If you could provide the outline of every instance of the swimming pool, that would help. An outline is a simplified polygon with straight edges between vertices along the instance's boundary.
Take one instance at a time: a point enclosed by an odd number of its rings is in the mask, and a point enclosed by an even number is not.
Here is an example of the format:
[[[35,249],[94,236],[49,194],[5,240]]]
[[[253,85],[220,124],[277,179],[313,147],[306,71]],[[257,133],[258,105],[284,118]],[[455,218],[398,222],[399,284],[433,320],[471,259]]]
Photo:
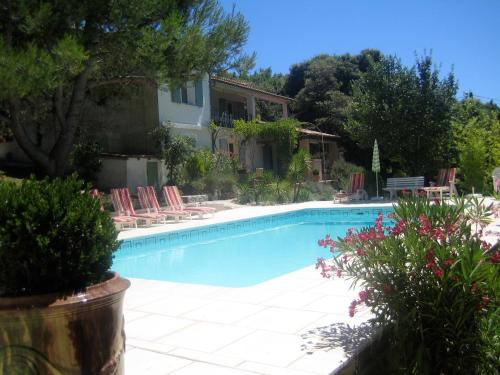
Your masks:
[[[285,213],[235,221],[126,240],[122,244],[116,254],[112,268],[123,276],[129,277],[231,287],[241,287],[250,286],[313,264],[319,256],[329,256],[328,250],[319,247],[316,242],[327,234],[334,238],[345,235],[348,228],[359,228],[372,225],[378,213],[388,214],[392,209],[385,208],[354,208],[304,209]]]

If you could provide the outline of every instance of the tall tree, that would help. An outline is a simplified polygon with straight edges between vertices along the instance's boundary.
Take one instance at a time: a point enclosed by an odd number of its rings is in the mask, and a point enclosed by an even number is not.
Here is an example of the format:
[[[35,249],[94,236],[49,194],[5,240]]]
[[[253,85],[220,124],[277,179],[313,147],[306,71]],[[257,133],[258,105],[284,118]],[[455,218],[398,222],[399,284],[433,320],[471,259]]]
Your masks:
[[[470,192],[474,186],[475,191],[485,192],[492,190],[491,171],[500,164],[500,108],[491,102],[484,104],[469,95],[455,106],[452,124],[453,128],[453,154],[455,158],[454,163],[460,167],[460,187],[465,191]]]
[[[380,61],[382,54],[377,50],[364,50],[358,55],[345,54],[341,55],[319,55],[307,61],[292,66],[284,86],[284,93],[295,98],[293,110],[299,120],[312,123],[321,130],[341,136],[341,141],[350,158],[359,162],[355,156],[361,155],[345,129],[349,111],[352,101],[352,91],[353,83],[359,79],[372,63]]]
[[[240,13],[225,14],[215,0],[68,0],[62,1],[4,0],[0,6],[0,121],[10,128],[19,145],[31,159],[49,175],[58,176],[64,173],[76,132],[79,127],[82,108],[86,98],[94,88],[109,84],[126,84],[132,82],[179,82],[196,78],[201,74],[239,65],[242,49],[248,34],[248,25]]]
[[[353,85],[353,105],[348,124],[348,131],[361,147],[368,150],[376,138],[382,151],[382,155],[390,162],[393,167],[411,175],[429,175],[438,168],[447,166],[450,155],[451,117],[457,86],[454,76],[451,72],[441,79],[439,69],[433,68],[431,56],[418,57],[414,67],[410,68],[403,66],[400,60],[393,56],[383,57],[380,63],[372,64],[365,75]]]

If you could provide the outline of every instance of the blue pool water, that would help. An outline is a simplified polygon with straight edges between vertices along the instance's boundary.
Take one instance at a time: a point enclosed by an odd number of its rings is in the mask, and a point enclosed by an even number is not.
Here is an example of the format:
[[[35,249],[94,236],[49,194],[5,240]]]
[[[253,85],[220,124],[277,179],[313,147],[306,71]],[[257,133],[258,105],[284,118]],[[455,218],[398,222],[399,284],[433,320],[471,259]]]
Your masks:
[[[313,264],[318,257],[330,257],[329,250],[318,246],[317,241],[328,233],[333,238],[344,236],[348,228],[359,228],[372,225],[378,213],[388,214],[390,209],[354,208],[344,209],[309,209],[280,214],[213,225],[144,237],[124,241],[115,255],[113,269],[125,277],[141,278],[232,287],[250,286]]]

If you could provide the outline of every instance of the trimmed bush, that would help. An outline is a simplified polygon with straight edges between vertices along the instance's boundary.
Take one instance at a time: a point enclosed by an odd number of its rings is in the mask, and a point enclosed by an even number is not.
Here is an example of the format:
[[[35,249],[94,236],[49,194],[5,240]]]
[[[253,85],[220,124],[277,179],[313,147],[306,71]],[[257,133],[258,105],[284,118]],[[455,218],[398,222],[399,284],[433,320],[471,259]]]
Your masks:
[[[70,292],[80,290],[90,285],[103,281],[112,262],[113,253],[119,246],[116,229],[109,215],[101,211],[99,202],[91,197],[82,181],[73,176],[63,180],[59,179],[38,181],[32,178],[19,185],[8,182],[0,182],[0,295],[11,296],[39,294],[55,292]]]
[[[332,183],[333,188],[337,190],[343,190],[347,191],[349,188],[350,178],[350,174],[358,172],[363,172],[364,170],[363,168],[351,163],[347,162],[343,159],[339,159],[334,162],[330,171]]]

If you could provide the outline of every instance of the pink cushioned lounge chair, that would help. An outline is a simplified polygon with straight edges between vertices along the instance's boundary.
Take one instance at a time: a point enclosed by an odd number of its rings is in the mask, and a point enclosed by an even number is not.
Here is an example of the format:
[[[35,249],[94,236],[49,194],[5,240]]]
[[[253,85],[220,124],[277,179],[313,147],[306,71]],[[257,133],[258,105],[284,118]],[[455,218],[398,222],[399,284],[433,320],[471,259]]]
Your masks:
[[[197,214],[201,218],[203,218],[203,215],[206,214],[213,216],[215,209],[211,207],[196,206],[196,207],[189,206],[185,206],[183,202],[179,192],[176,186],[163,186],[163,193],[165,201],[170,208],[176,210],[184,212],[188,212],[193,214]]]
[[[137,189],[139,200],[141,207],[149,212],[164,214],[169,217],[173,217],[176,222],[180,220],[180,218],[191,218],[191,213],[184,211],[171,209],[170,207],[161,207],[158,202],[155,190],[153,186],[149,186],[143,187],[139,186]]]
[[[129,189],[127,188],[118,188],[114,189],[111,189],[111,199],[116,212],[117,212],[121,215],[126,215],[131,216],[137,219],[142,222],[147,226],[150,226],[153,222],[158,224],[164,222],[167,215],[158,213],[152,213],[137,211],[134,209]]]
[[[117,212],[113,212],[115,213],[111,213],[111,217],[114,222],[115,226],[117,230],[121,230],[127,228],[137,228],[137,218],[130,216],[125,214],[121,215]],[[101,197],[102,193],[97,190],[99,189],[92,189],[90,192],[91,196],[96,199],[99,200],[100,204],[101,211],[105,211],[101,201]]]

